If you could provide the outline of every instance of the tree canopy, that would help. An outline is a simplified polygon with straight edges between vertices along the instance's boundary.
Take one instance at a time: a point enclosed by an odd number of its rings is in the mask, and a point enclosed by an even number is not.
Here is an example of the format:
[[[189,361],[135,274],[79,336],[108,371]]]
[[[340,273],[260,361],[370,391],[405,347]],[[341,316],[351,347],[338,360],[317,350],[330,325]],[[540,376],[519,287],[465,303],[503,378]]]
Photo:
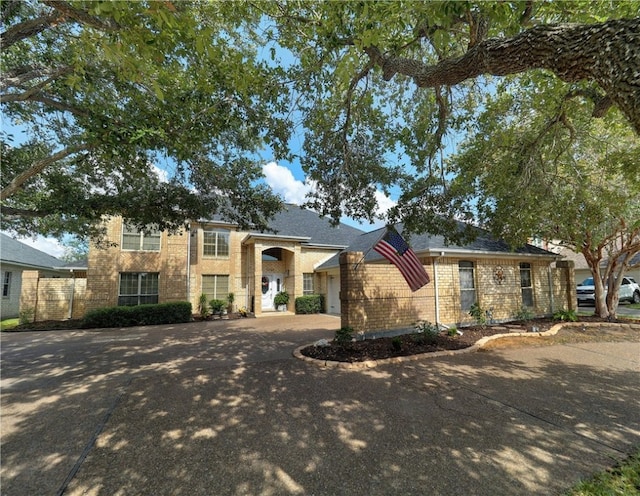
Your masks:
[[[101,215],[122,215],[139,224],[154,223],[163,228],[175,228],[194,218],[209,218],[217,212],[243,225],[265,226],[266,218],[279,209],[279,200],[259,182],[260,166],[253,156],[266,145],[281,151],[289,133],[282,116],[281,71],[258,60],[252,34],[241,27],[253,23],[250,11],[230,3],[207,4],[174,2],[72,2],[48,0],[2,2],[2,108],[5,119],[26,130],[28,139],[17,143],[5,126],[2,135],[2,228],[22,233],[98,235]]]
[[[467,198],[465,206],[481,224],[489,226],[494,233],[516,245],[533,236],[568,248],[584,255],[596,282],[597,311],[603,317],[614,315],[618,302],[616,296],[624,273],[631,267],[631,261],[640,249],[640,142],[623,119],[611,117],[604,122],[593,118],[572,99],[560,98],[553,101],[538,101],[540,95],[521,85],[507,85],[498,85],[495,97],[487,99],[474,133],[469,135],[456,154],[450,158],[449,165],[454,176],[451,186],[458,198]]]
[[[393,192],[399,199],[388,221],[403,220],[409,230],[451,233],[455,220],[478,220],[480,209],[470,207],[468,196],[474,185],[454,181],[460,167],[446,159],[450,146],[465,136],[478,136],[485,110],[490,104],[494,118],[515,128],[510,107],[502,110],[492,102],[498,92],[522,91],[521,109],[533,115],[519,123],[522,133],[495,139],[528,139],[530,156],[542,155],[548,134],[536,122],[557,122],[567,132],[564,141],[569,148],[584,135],[570,131],[593,119],[603,123],[589,132],[621,129],[630,147],[618,149],[619,162],[636,171],[632,156],[640,131],[640,14],[637,1],[514,2],[408,1],[381,2],[273,1],[233,2],[67,2],[56,0],[2,3],[2,112],[31,130],[31,141],[18,145],[3,136],[3,226],[27,232],[87,231],[102,214],[122,214],[139,222],[177,225],[181,219],[208,216],[217,211],[244,223],[259,224],[278,208],[278,201],[260,182],[255,153],[269,148],[276,159],[291,158],[288,142],[291,131],[304,130],[304,149],[299,158],[307,177],[317,185],[308,205],[337,221],[342,215],[371,220],[376,209],[375,191]],[[168,181],[158,181],[153,164],[171,164]],[[538,174],[538,162],[514,165],[523,174]],[[482,222],[497,229],[501,224],[486,216]],[[533,217],[518,234],[534,227]],[[597,159],[607,170],[611,163]]]
[[[625,126],[640,133],[640,21],[637,2],[359,2],[313,2],[299,1],[264,5],[275,25],[271,34],[275,42],[290,49],[297,59],[294,90],[299,93],[307,132],[302,162],[308,175],[319,184],[312,203],[316,209],[335,217],[342,211],[355,217],[370,218],[375,188],[399,191],[398,207],[391,212],[391,220],[403,220],[411,230],[452,232],[454,217],[472,220],[450,183],[452,172],[443,159],[452,142],[474,130],[486,101],[503,81],[538,97],[530,103],[543,105],[565,99],[573,103],[561,113],[566,124],[571,122],[573,109],[604,120],[624,118]]]

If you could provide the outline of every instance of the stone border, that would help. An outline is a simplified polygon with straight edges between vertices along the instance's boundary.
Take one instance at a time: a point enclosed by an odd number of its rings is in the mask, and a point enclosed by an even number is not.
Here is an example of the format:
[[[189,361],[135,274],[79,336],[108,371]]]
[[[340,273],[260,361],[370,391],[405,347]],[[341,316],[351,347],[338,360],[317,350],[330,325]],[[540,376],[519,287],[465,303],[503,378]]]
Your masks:
[[[628,329],[640,331],[640,324],[622,323],[592,322],[563,322],[553,325],[549,330],[542,332],[526,332],[495,334],[495,335],[483,337],[473,345],[459,350],[452,350],[422,353],[414,355],[395,357],[377,360],[370,360],[359,362],[344,362],[324,360],[320,360],[302,355],[301,350],[310,345],[304,345],[297,348],[293,351],[293,356],[308,363],[312,363],[317,366],[328,368],[347,369],[366,369],[376,367],[377,365],[393,363],[400,363],[432,358],[475,352],[483,348],[488,342],[505,337],[537,337],[552,336],[556,334],[564,327],[578,327],[598,329],[614,325],[624,329]]]

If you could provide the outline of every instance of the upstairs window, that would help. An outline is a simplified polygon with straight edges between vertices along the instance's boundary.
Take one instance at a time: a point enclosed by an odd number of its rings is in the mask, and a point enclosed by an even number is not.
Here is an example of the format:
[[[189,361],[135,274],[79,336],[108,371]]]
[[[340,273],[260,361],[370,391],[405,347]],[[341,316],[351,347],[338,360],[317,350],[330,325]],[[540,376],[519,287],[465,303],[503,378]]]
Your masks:
[[[147,251],[160,251],[160,247],[161,235],[160,231],[152,226],[148,226],[141,230],[136,226],[126,223],[123,224],[122,242],[122,250]]]
[[[530,307],[534,306],[533,290],[532,279],[532,274],[531,265],[528,263],[519,263],[520,273],[520,282],[521,288],[522,302],[523,306]]]
[[[205,257],[229,257],[229,230],[215,229],[217,230],[205,230],[203,233],[203,253]]]

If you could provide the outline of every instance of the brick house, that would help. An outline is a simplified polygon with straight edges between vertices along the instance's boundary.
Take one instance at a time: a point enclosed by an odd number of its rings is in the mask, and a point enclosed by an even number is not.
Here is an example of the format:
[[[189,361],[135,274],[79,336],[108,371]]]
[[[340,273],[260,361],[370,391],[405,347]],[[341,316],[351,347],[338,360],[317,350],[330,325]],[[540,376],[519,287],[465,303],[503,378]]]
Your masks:
[[[507,321],[526,315],[533,316],[550,315],[560,309],[576,309],[575,281],[572,262],[562,261],[559,255],[529,244],[514,250],[505,243],[480,230],[475,240],[465,245],[447,244],[442,236],[416,235],[406,238],[431,278],[431,283],[412,293],[400,272],[371,247],[384,235],[384,229],[360,235],[342,252],[317,267],[316,272],[326,275],[326,279],[339,281],[342,325],[365,331],[406,327],[422,320],[445,325],[460,325],[474,322],[469,313],[472,304],[477,303],[487,314],[488,320]],[[396,229],[402,233],[402,225]]]
[[[272,233],[241,231],[236,226],[217,219],[189,223],[189,228],[175,234],[151,230],[141,231],[115,216],[107,221],[107,239],[115,245],[104,248],[90,246],[85,306],[87,310],[99,307],[188,300],[197,310],[199,295],[225,300],[233,292],[235,309],[244,307],[258,315],[275,310],[273,298],[280,290],[290,293],[288,310],[293,312],[295,298],[307,294],[323,294],[327,313],[341,314],[342,324],[364,330],[397,328],[422,320],[445,324],[463,324],[470,321],[469,308],[475,301],[496,320],[510,320],[524,310],[533,315],[548,315],[560,308],[575,308],[575,281],[570,263],[561,262],[556,254],[531,245],[515,250],[482,232],[475,241],[464,246],[446,245],[442,237],[425,235],[407,239],[431,276],[431,283],[413,294],[397,269],[371,248],[382,235],[383,229],[367,233],[343,224],[333,227],[328,220],[298,206],[288,205],[271,222]]]
[[[105,248],[90,247],[88,263],[86,302],[86,310],[108,306],[179,301],[190,301],[196,311],[201,293],[206,294],[208,300],[215,298],[226,301],[229,293],[234,293],[234,308],[244,307],[258,315],[275,310],[273,299],[277,293],[286,290],[290,296],[288,310],[293,311],[295,297],[307,294],[325,294],[329,291],[337,295],[338,287],[332,288],[325,274],[315,272],[315,268],[349,245],[354,238],[362,234],[361,230],[342,224],[334,227],[325,219],[310,211],[294,205],[285,205],[285,209],[274,217],[270,225],[273,232],[240,231],[235,225],[216,219],[189,223],[189,228],[175,234],[150,230],[140,232],[117,216],[107,220],[107,240],[116,245]]]

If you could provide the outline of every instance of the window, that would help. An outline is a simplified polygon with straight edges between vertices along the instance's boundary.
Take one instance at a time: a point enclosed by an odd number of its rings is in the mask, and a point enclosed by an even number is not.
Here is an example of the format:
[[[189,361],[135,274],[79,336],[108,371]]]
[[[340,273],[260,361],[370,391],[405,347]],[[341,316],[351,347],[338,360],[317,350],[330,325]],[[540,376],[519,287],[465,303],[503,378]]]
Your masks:
[[[3,280],[2,293],[2,297],[10,297],[11,289],[12,272],[8,271],[4,273]]]
[[[459,268],[460,290],[460,299],[462,311],[467,312],[476,301],[475,279],[474,272],[474,266],[473,262],[465,261],[459,261]]]
[[[154,304],[158,303],[158,287],[159,273],[120,273],[120,283],[118,305],[123,306],[134,306],[144,304]]]
[[[202,292],[207,295],[208,300],[215,299],[226,301],[229,294],[229,275],[202,275]]]
[[[312,273],[304,273],[303,276],[303,294],[305,295],[309,295],[314,294],[314,274]]]
[[[225,230],[209,230],[203,232],[203,252],[204,256],[213,257],[229,257],[229,231]]]
[[[528,263],[519,263],[520,271],[520,281],[522,298],[522,302],[523,306],[532,307],[534,306],[533,292],[532,281],[532,274],[531,265]]]
[[[160,240],[161,232],[152,226],[147,226],[147,229],[141,230],[136,226],[125,223],[123,224],[122,245],[122,250],[131,250],[160,251]]]

